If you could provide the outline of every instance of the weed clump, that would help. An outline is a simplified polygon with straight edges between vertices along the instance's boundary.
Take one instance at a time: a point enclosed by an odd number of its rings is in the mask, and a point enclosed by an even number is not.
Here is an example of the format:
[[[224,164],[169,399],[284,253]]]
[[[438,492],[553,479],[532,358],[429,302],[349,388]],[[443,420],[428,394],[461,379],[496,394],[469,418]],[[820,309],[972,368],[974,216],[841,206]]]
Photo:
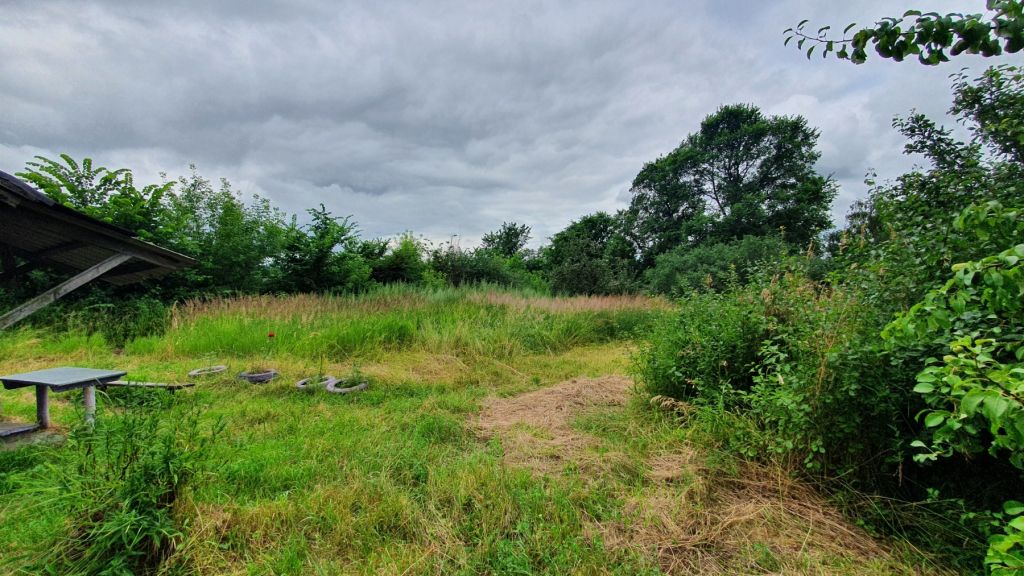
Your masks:
[[[25,493],[47,493],[47,506],[59,508],[66,520],[50,541],[40,542],[40,549],[33,554],[32,569],[35,573],[70,575],[123,575],[156,573],[182,540],[188,527],[175,515],[175,504],[192,482],[208,468],[208,449],[218,432],[219,425],[201,427],[198,407],[193,404],[167,413],[148,406],[136,406],[121,414],[105,414],[93,427],[85,425],[73,429],[63,447],[53,460],[26,472],[17,482],[15,490]]]

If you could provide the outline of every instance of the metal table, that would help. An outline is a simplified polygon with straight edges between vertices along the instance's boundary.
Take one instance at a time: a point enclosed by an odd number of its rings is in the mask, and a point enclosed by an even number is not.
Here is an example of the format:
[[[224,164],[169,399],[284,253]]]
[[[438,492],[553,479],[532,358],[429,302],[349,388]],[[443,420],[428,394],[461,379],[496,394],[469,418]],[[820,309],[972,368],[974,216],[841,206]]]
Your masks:
[[[60,392],[83,388],[86,422],[93,422],[95,415],[95,387],[118,379],[127,374],[125,371],[118,371],[70,367],[60,367],[0,377],[0,381],[6,389],[14,389],[32,386],[36,388],[37,425],[15,428],[5,431],[0,431],[0,435],[10,435],[40,428],[46,428],[50,426],[48,399],[48,391]]]

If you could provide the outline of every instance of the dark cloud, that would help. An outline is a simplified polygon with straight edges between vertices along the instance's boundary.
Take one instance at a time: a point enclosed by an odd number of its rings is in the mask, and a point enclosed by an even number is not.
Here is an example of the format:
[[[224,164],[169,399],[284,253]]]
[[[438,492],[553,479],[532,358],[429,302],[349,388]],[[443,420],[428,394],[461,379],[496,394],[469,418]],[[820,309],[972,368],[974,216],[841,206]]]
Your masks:
[[[880,0],[853,5],[791,0],[776,2],[518,2],[345,3],[307,0],[300,2],[7,2],[0,30],[0,170],[19,170],[34,154],[91,156],[104,165],[133,167],[143,179],[185,172],[192,161],[209,177],[227,176],[242,191],[264,194],[291,212],[322,203],[338,214],[352,214],[368,236],[389,235],[410,229],[436,240],[458,234],[469,244],[507,219],[529,223],[540,240],[589,211],[618,209],[627,201],[629,182],[644,163],[670,150],[722,103],[750,102],[772,113],[801,114],[822,130],[820,168],[844,185],[835,215],[865,191],[861,178],[869,168],[893,177],[913,161],[900,155],[903,142],[889,127],[892,117],[914,108],[939,117],[949,105],[947,69],[875,61],[859,68],[833,59],[809,61],[781,43],[781,31],[804,17],[839,25],[889,14],[894,8]],[[943,0],[934,8],[954,10],[960,4]]]

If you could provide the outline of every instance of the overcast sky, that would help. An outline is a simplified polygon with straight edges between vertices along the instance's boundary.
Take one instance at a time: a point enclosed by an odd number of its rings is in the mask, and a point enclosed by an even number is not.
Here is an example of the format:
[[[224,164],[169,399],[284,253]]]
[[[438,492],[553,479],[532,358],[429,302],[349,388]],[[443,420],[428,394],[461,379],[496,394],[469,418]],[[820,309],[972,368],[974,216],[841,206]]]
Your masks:
[[[782,31],[804,18],[841,28],[850,22],[870,23],[908,8],[980,12],[985,3],[929,0],[927,6],[880,1],[743,0],[644,2],[338,2],[333,0],[144,2],[0,1],[0,171],[16,172],[36,154],[88,156],[103,166],[133,168],[138,183],[158,182],[160,173],[183,175],[191,162],[208,178],[227,177],[240,192],[264,194],[290,213],[322,203],[338,215],[352,214],[366,236],[390,236],[409,229],[436,242],[457,234],[467,246],[508,219],[532,225],[536,244],[587,212],[618,209],[628,203],[630,183],[643,164],[671,150],[722,103],[752,103],[773,114],[801,114],[821,130],[819,170],[833,175],[843,187],[833,213],[840,220],[851,200],[864,195],[863,175],[871,168],[884,178],[898,175],[916,160],[902,156],[902,140],[890,127],[892,118],[915,109],[942,118],[950,103],[948,75],[967,65],[979,72],[990,61],[966,56],[938,68],[873,59],[861,66],[817,57],[810,61],[782,42]]]

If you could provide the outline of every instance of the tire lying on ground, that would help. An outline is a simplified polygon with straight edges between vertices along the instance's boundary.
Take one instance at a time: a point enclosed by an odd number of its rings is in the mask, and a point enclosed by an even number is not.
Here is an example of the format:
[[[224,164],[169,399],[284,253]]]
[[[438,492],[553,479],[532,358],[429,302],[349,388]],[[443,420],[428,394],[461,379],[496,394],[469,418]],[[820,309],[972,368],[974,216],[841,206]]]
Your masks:
[[[368,387],[368,381],[362,381],[351,386],[345,387],[338,387],[339,384],[343,386],[352,383],[345,380],[340,380],[326,385],[327,392],[341,394],[346,394],[359,391],[364,390]]]
[[[312,382],[314,378],[306,378],[298,381],[295,385],[297,389],[303,390],[314,387],[323,386],[327,387],[332,386],[338,382],[338,380],[332,376],[327,375],[320,378],[315,382]]]
[[[262,372],[242,372],[238,374],[238,378],[249,381],[250,383],[259,384],[263,384],[272,380],[278,376],[278,372],[272,369]]]
[[[188,372],[188,377],[201,377],[215,374],[223,372],[227,370],[227,365],[217,365],[209,367],[202,368],[198,368]]]

